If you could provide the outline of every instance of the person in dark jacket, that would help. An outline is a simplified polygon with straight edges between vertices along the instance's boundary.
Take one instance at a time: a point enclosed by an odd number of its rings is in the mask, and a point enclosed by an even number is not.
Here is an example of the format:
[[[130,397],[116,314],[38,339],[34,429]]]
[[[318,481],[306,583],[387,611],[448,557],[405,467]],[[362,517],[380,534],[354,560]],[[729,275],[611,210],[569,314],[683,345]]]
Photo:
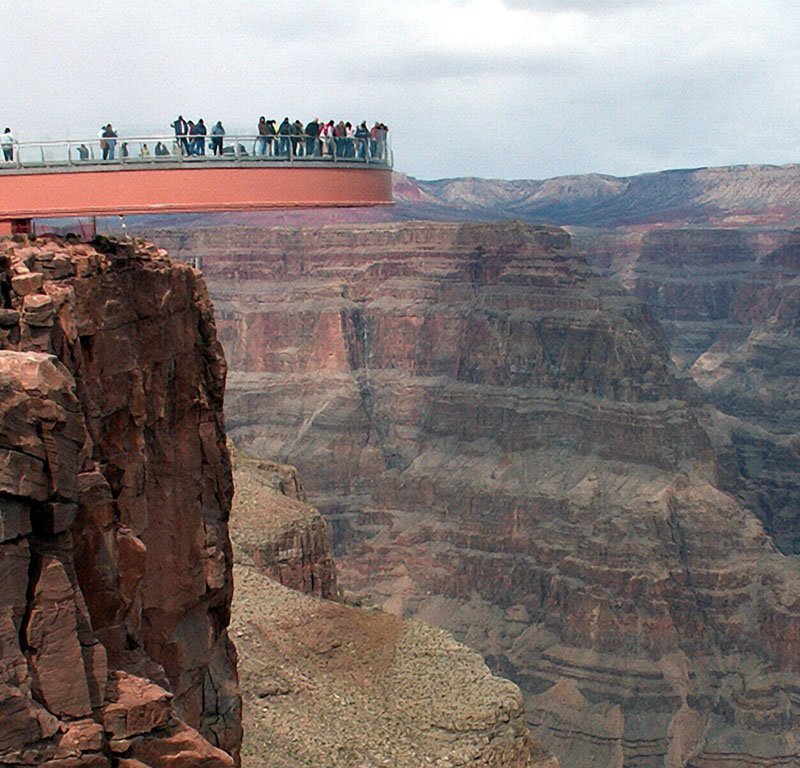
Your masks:
[[[225,134],[225,130],[220,120],[211,128],[211,144],[212,154],[221,156],[223,153],[223,138]]]
[[[303,139],[304,135],[304,130],[303,125],[299,119],[292,124],[292,142],[293,156],[298,157],[303,155],[305,150],[305,143]]]
[[[263,156],[267,153],[268,133],[268,126],[265,116],[261,116],[258,122],[257,129],[258,135],[257,154]]]
[[[305,153],[307,157],[315,156],[319,156],[320,152],[319,151],[318,138],[320,130],[319,118],[315,118],[306,125],[304,131],[306,138],[306,151]]]
[[[276,142],[277,132],[276,121],[270,118],[267,122],[267,130],[268,152],[269,155],[274,155],[276,151],[275,140]]]
[[[170,125],[174,130],[176,138],[176,142],[179,146],[182,154],[186,155],[190,154],[190,149],[187,137],[188,133],[188,124],[180,114],[177,119]]]
[[[102,140],[101,145],[103,149],[103,159],[114,160],[118,134],[113,129],[112,125],[108,123],[102,133]]]
[[[195,126],[194,153],[198,155],[205,155],[205,138],[207,134],[207,130],[203,120],[201,117]]]
[[[370,132],[365,121],[364,121],[355,129],[356,150],[356,156],[360,159],[365,159],[367,155],[368,142],[370,138]]]
[[[293,130],[292,125],[287,115],[278,128],[278,134],[280,137],[278,154],[281,156],[288,157],[291,147],[290,140]]]

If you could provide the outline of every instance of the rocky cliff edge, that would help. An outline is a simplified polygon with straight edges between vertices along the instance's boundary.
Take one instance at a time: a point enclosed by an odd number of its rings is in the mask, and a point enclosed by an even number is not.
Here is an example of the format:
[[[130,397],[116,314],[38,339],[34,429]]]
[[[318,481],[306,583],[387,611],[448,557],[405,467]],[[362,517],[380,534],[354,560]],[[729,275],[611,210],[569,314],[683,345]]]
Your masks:
[[[227,635],[232,589],[232,559],[227,527],[232,485],[222,412],[225,367],[204,285],[189,267],[172,265],[158,248],[101,241],[94,245],[15,239],[0,243],[0,546],[0,764],[61,768],[231,766],[236,761],[242,733],[235,653]]]

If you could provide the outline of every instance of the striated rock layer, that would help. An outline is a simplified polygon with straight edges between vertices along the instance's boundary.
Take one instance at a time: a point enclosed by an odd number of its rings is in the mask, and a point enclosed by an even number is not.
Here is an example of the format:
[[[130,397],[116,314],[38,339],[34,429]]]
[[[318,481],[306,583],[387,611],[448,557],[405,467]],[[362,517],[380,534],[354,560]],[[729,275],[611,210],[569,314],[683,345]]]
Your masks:
[[[616,279],[645,301],[665,328],[674,357],[681,365],[689,365],[713,344],[719,341],[742,340],[753,324],[765,320],[779,304],[782,283],[798,275],[800,264],[796,255],[800,232],[780,231],[749,231],[741,229],[658,229],[640,234],[625,232],[602,236],[583,235],[577,238],[580,251],[590,263]]]
[[[443,632],[418,622],[406,622],[380,611],[359,609],[306,596],[338,592],[328,529],[318,512],[306,504],[294,468],[236,456],[236,491],[231,528],[237,563],[232,627],[236,633],[245,702],[245,735],[242,755],[245,768],[263,766],[266,754],[271,768],[334,768],[367,765],[415,768],[425,765],[472,768],[557,768],[557,763],[533,745],[525,724],[521,693],[515,685],[492,676],[481,658]]]
[[[88,245],[4,240],[0,293],[0,552],[0,764],[61,767],[128,766],[232,766],[241,742],[240,709],[234,650],[227,636],[232,588],[232,559],[227,527],[232,487],[222,411],[225,367],[204,285],[189,267],[171,265],[163,252],[150,247],[101,243],[103,253]]]
[[[646,302],[664,326],[673,358],[690,372],[709,398],[724,414],[713,431],[718,451],[727,466],[726,487],[744,497],[757,512],[782,552],[800,554],[800,398],[797,385],[797,282],[800,277],[800,230],[749,231],[739,230],[681,229],[635,233],[630,232],[578,237],[580,250],[591,263],[630,288]]]
[[[800,275],[780,287],[778,306],[765,320],[755,323],[751,331],[741,343],[719,342],[698,358],[691,369],[692,375],[726,416],[717,420],[717,436],[721,451],[731,468],[731,486],[749,501],[782,551],[794,555],[800,554],[800,388],[798,382],[800,369]]]
[[[800,627],[800,573],[797,561],[778,552],[751,507],[725,491],[731,470],[715,451],[717,417],[699,407],[700,393],[693,384],[672,374],[666,343],[644,303],[594,275],[570,253],[565,232],[516,224],[474,226],[417,224],[262,231],[236,228],[158,236],[204,261],[230,365],[229,421],[237,442],[251,452],[297,463],[313,500],[334,525],[342,585],[367,592],[388,610],[438,623],[464,639],[525,689],[529,722],[565,765],[705,766],[797,764]]]

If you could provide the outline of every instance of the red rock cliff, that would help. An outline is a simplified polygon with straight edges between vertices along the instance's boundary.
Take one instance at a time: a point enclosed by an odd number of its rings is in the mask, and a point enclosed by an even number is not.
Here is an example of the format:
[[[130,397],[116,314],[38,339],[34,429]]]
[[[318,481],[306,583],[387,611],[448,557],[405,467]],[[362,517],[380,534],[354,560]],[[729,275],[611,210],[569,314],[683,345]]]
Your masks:
[[[227,636],[232,588],[232,561],[227,525],[232,487],[222,410],[225,367],[204,285],[189,267],[171,265],[163,252],[151,247],[107,244],[101,253],[91,246],[5,240],[0,318],[0,406],[3,410],[0,437],[0,614],[3,641],[0,645],[0,763],[106,767],[126,759],[153,766],[227,766],[238,753],[241,735],[235,652]]]

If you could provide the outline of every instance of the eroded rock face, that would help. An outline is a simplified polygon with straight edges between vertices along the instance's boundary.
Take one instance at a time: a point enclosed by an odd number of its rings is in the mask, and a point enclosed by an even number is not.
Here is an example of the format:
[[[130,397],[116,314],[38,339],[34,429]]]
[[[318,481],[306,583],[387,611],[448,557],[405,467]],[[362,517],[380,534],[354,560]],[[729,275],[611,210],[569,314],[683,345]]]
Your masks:
[[[337,599],[340,594],[329,529],[320,513],[308,504],[296,469],[291,466],[240,455],[236,457],[236,512],[235,539],[239,560],[251,563],[262,574],[289,588],[327,599]]]
[[[241,737],[235,654],[226,632],[232,588],[232,563],[227,524],[232,489],[221,407],[225,369],[204,287],[189,268],[171,266],[164,253],[144,246],[106,244],[105,254],[90,246],[4,240],[5,259],[0,285],[5,306],[0,332],[0,569],[4,695],[0,696],[0,762],[60,766],[111,766],[111,759],[140,759],[145,765],[232,765]]]
[[[717,418],[715,424],[720,453],[725,457],[730,468],[729,486],[748,500],[763,520],[768,531],[782,551],[790,555],[800,555],[800,389],[797,382],[800,375],[800,276],[781,286],[779,303],[774,312],[763,321],[755,323],[751,331],[741,343],[723,343],[713,346],[693,363],[691,373],[724,415]]]
[[[228,414],[236,441],[251,452],[297,463],[312,499],[334,525],[342,585],[367,592],[387,610],[436,622],[483,652],[493,666],[519,682],[526,694],[529,722],[565,765],[720,766],[739,761],[772,766],[796,760],[800,572],[796,562],[779,554],[752,508],[725,491],[727,466],[716,451],[713,419],[699,408],[700,392],[670,369],[667,345],[642,302],[598,278],[570,254],[564,232],[512,224],[489,226],[411,224],[368,228],[207,231],[181,235],[184,254],[202,256],[220,320],[220,335],[232,366]]]
[[[628,263],[619,263],[618,279],[651,306],[656,317],[664,324],[674,356],[684,365],[689,365],[717,341],[742,339],[753,325],[766,319],[775,309],[780,299],[780,284],[798,275],[800,264],[796,255],[798,235],[783,231],[757,233],[743,230],[684,229],[680,230],[654,230],[644,234],[638,252],[629,252]]]

